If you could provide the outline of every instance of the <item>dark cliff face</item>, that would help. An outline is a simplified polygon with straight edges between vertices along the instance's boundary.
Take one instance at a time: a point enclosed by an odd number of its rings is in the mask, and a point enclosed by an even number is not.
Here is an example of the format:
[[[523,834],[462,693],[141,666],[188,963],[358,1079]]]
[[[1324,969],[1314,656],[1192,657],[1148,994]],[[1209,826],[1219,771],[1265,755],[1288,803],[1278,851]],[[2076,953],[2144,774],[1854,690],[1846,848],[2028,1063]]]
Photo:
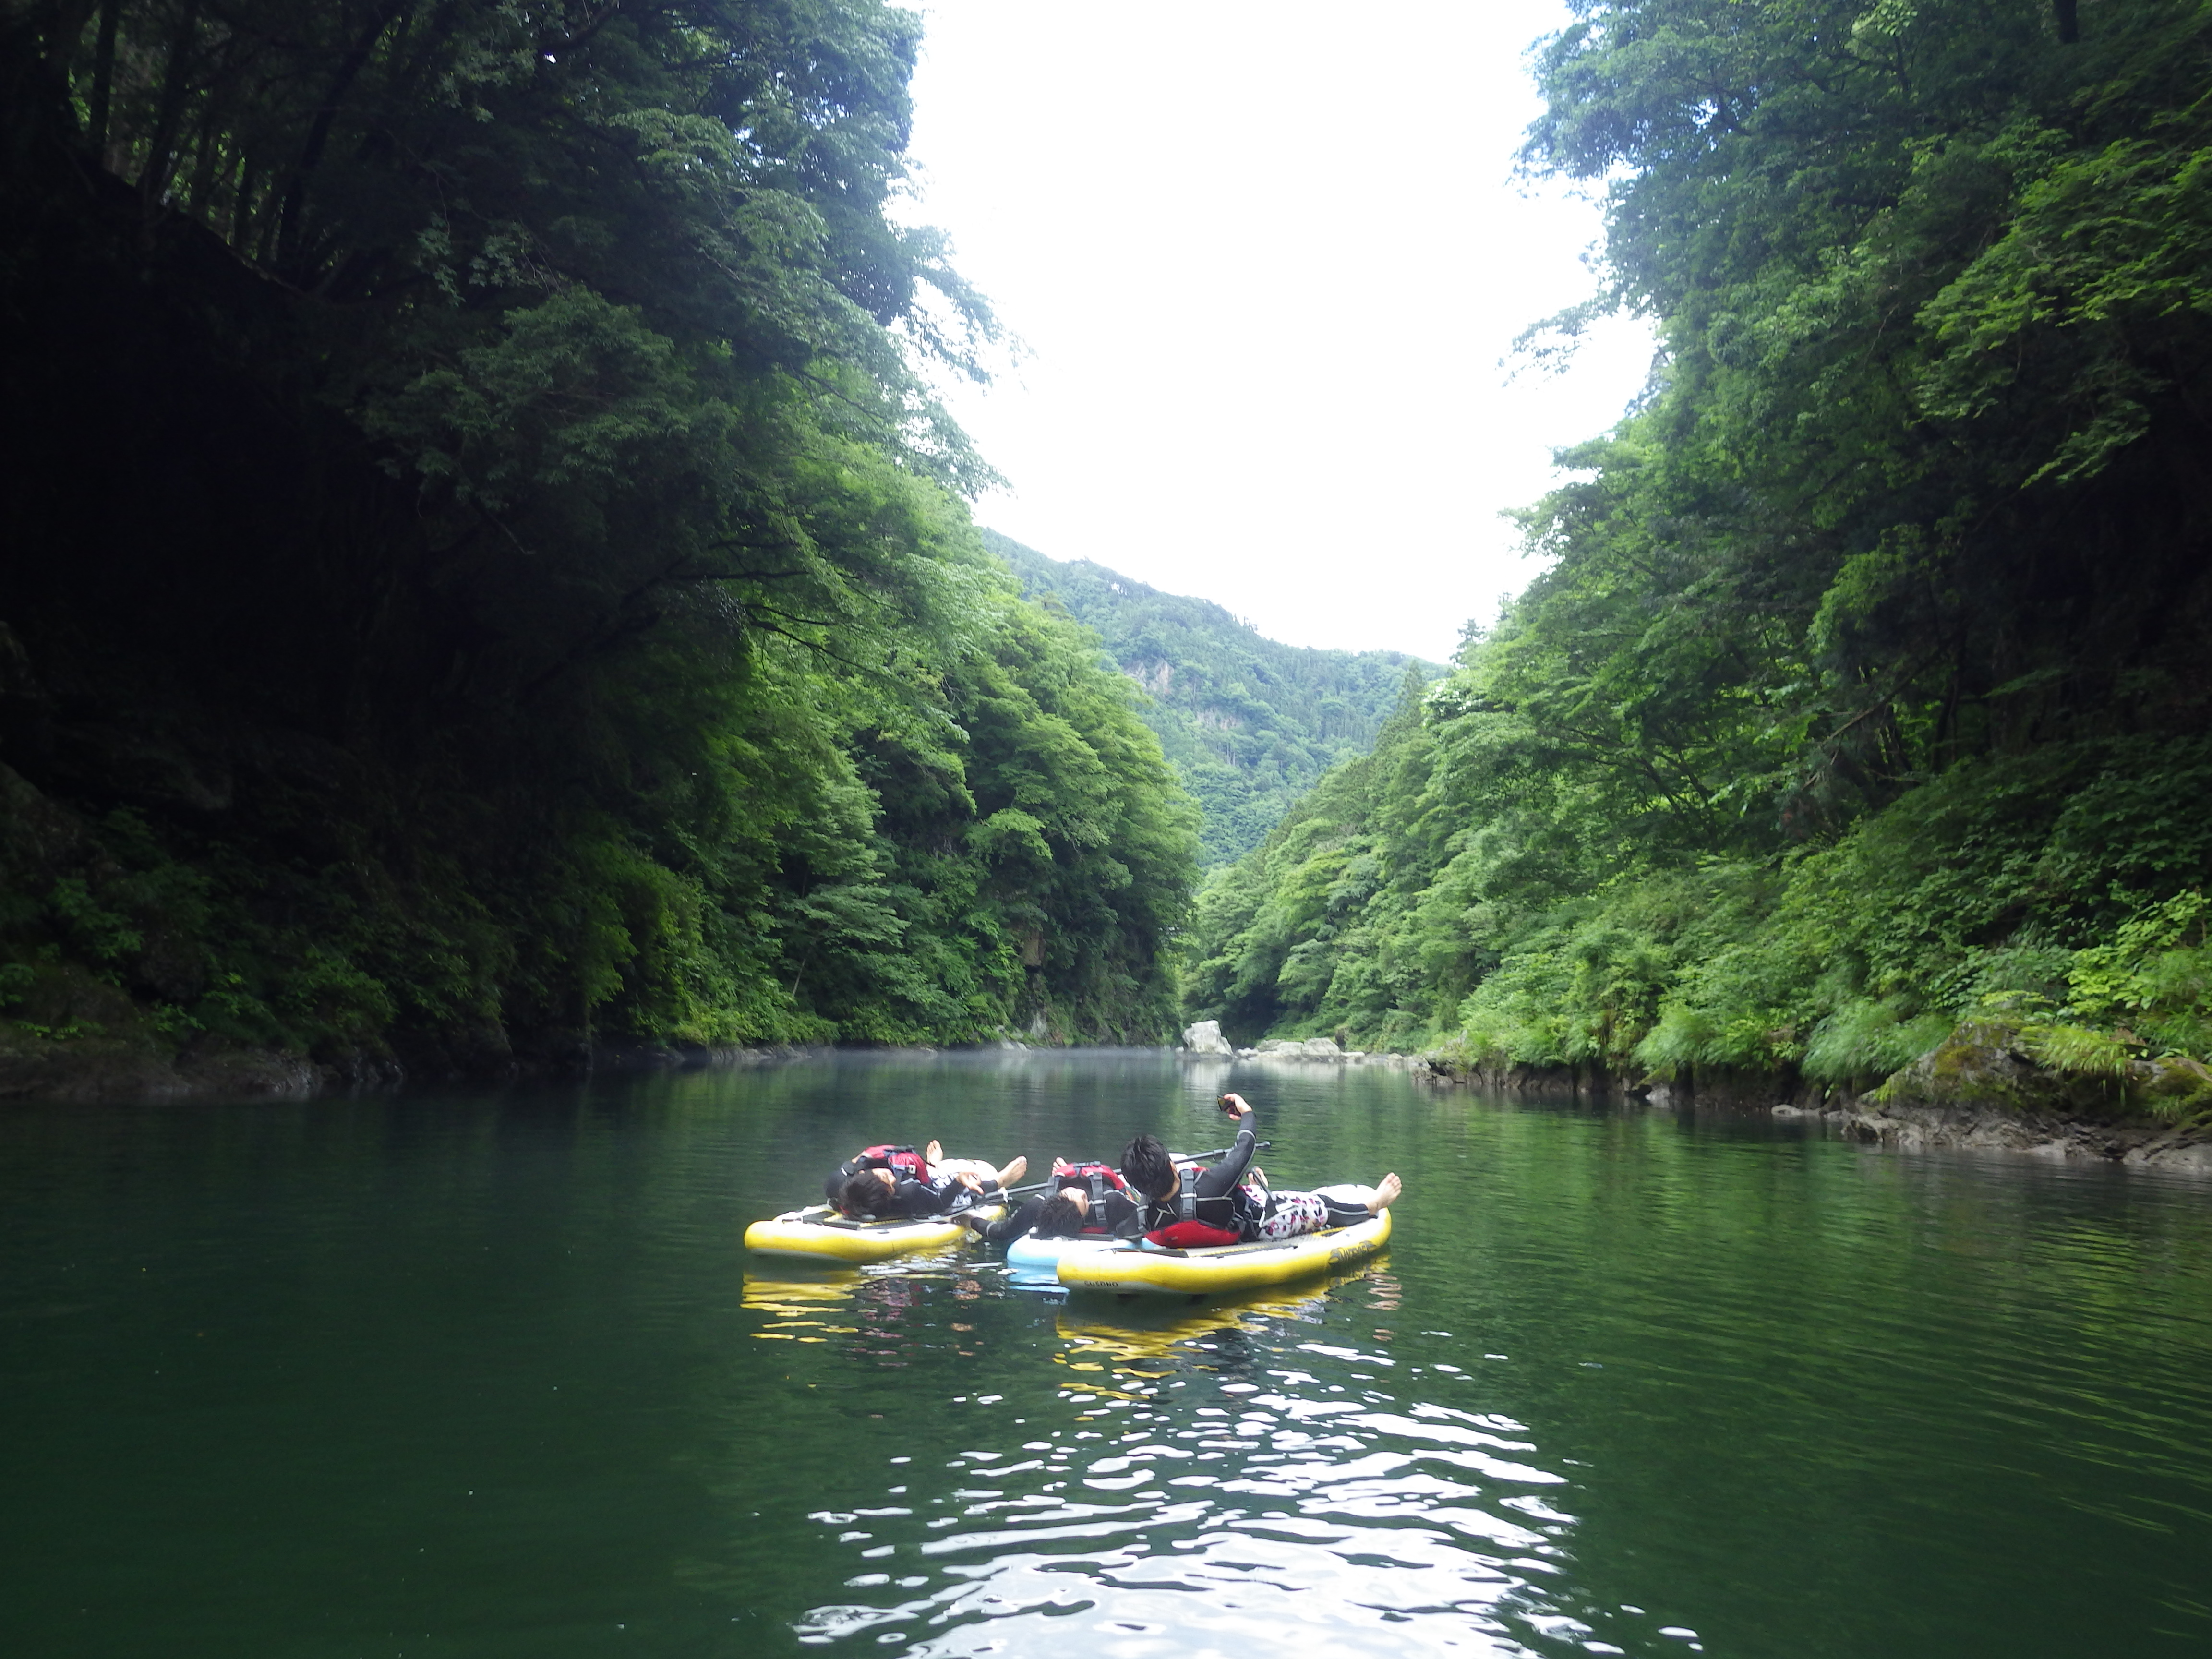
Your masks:
[[[315,403],[295,301],[185,220],[148,221],[134,191],[47,146],[9,173],[3,206],[15,242],[1,279],[0,349],[9,428],[0,472],[8,558],[0,562],[0,858],[10,897],[0,925],[15,963],[16,1039],[60,1031],[111,1053],[79,1068],[106,1093],[139,1073],[157,1094],[183,1086],[161,1068],[184,1030],[147,1024],[149,1008],[186,1009],[237,991],[221,960],[238,929],[339,943],[338,917],[390,898],[392,836],[407,821],[405,771],[453,721],[427,692],[438,623],[426,592],[408,580],[423,550],[415,514],[356,431]],[[320,1039],[334,1060],[389,1049],[379,1031],[311,1019],[265,1024],[248,1015],[227,1033],[241,1045]]]
[[[187,223],[144,224],[133,193],[104,173],[59,169],[16,184],[7,202],[15,246],[6,270],[6,537],[14,554],[0,566],[0,616],[11,631],[0,656],[0,754],[35,781],[83,799],[218,817],[234,806],[242,774],[329,785],[373,705],[390,708],[390,688],[356,684],[372,659],[360,647],[371,630],[422,632],[424,618],[395,614],[380,574],[411,539],[409,505],[344,423],[300,398],[288,299]]]

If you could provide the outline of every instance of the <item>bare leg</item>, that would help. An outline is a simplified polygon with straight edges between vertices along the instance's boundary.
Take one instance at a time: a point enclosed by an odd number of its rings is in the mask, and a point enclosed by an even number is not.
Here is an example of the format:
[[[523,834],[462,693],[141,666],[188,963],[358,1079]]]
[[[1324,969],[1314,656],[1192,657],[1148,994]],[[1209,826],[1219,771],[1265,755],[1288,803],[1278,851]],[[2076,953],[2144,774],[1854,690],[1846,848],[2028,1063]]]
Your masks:
[[[982,1160],[969,1158],[940,1158],[933,1162],[933,1173],[938,1176],[971,1176],[984,1182],[997,1182],[1001,1187],[1010,1185],[1026,1171],[1026,1158],[1018,1156],[1000,1170]]]
[[[1315,1189],[1328,1208],[1328,1227],[1347,1226],[1368,1220],[1388,1208],[1401,1194],[1402,1182],[1392,1173],[1373,1187],[1359,1183],[1342,1183]]]

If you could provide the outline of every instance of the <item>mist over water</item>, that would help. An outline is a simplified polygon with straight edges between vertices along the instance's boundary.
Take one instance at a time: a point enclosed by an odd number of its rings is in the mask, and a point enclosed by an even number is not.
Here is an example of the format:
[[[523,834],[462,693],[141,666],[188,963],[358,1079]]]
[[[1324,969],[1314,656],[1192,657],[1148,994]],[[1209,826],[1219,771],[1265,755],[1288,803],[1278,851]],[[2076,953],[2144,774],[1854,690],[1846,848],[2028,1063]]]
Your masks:
[[[2212,1518],[2212,1187],[2173,1178],[1861,1149],[1798,1125],[1504,1103],[1358,1068],[1196,1068],[1129,1054],[872,1056],[492,1095],[160,1109],[13,1108],[0,1111],[1,1641],[15,1652],[320,1655],[1212,1653],[1917,1655],[2185,1651],[2212,1645],[2203,1572]],[[1140,1127],[1194,1148],[1219,1143],[1212,1096],[1234,1085],[1256,1103],[1278,1184],[1404,1176],[1393,1245],[1367,1272],[1218,1306],[1093,1304],[1012,1285],[985,1249],[854,1272],[747,1258],[744,1224],[814,1195],[824,1169],[869,1140],[939,1139],[962,1156],[1111,1155]]]

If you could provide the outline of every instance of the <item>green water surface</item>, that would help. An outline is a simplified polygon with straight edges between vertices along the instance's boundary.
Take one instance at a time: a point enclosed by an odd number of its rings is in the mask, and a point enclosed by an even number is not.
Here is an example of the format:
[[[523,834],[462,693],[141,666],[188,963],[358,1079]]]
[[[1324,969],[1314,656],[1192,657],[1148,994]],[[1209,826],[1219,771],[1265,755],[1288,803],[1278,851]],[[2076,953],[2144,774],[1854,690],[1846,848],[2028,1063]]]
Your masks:
[[[1835,1656],[2133,1655],[2212,1648],[2212,1183],[1960,1155],[1887,1155],[1793,1124],[1505,1103],[1360,1068],[1198,1068],[1144,1054],[869,1056],[493,1094],[256,1104],[0,1109],[0,1651],[20,1655],[278,1656],[852,1655],[1665,1654]],[[956,1155],[1110,1155],[1139,1127],[1190,1146],[1218,1142],[1212,1095],[1234,1085],[1259,1106],[1277,1185],[1404,1176],[1395,1239],[1367,1273],[1246,1304],[1143,1313],[1012,1287],[989,1249],[842,1273],[747,1259],[744,1223],[812,1197],[825,1168],[869,1140],[941,1139]]]

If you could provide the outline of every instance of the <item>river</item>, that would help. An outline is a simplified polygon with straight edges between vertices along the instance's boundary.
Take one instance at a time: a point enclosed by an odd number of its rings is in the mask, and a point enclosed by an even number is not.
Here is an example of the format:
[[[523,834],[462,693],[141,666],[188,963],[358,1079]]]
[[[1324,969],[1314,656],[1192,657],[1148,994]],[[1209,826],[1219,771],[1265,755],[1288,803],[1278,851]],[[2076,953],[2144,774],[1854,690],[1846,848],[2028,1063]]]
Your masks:
[[[1206,1655],[2071,1656],[2212,1647],[2212,1185],[2185,1178],[1859,1147],[1803,1125],[1504,1103],[1358,1067],[1195,1067],[1149,1054],[872,1055],[500,1092],[228,1105],[0,1108],[0,1646],[15,1654],[374,1659],[393,1656]],[[1212,1095],[1231,1085],[1258,1106],[1278,1185],[1401,1173],[1407,1185],[1387,1256],[1342,1283],[1143,1319],[1010,1286],[988,1251],[841,1273],[747,1260],[743,1225],[815,1194],[823,1170],[867,1141],[939,1138],[959,1155],[1112,1154],[1138,1127],[1188,1146],[1219,1144]]]

